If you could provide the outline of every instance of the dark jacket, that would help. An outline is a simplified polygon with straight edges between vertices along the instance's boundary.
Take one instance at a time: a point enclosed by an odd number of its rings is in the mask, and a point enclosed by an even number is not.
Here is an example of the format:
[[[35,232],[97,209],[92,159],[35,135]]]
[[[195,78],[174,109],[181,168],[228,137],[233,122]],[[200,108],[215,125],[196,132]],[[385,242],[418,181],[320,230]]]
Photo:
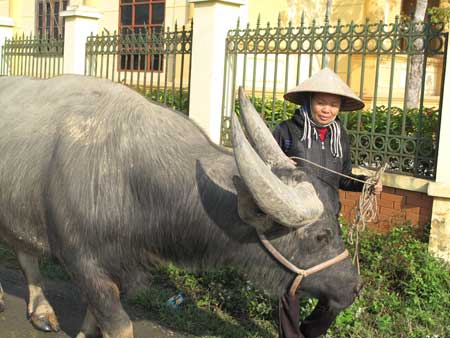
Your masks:
[[[327,132],[324,142],[317,138],[317,140],[313,138],[311,144],[311,148],[308,149],[306,141],[301,141],[304,125],[304,119],[300,114],[296,113],[290,120],[284,121],[277,126],[273,131],[273,135],[283,151],[289,156],[294,156],[301,157],[327,168],[364,181],[368,178],[363,175],[356,175],[352,174],[352,166],[348,136],[345,129],[341,124],[341,142],[343,155],[342,158],[334,157],[331,152],[330,141],[330,131]],[[337,195],[339,189],[350,191],[362,191],[363,183],[352,180],[327,171],[300,160],[296,159],[298,166],[307,172],[314,175],[329,185],[334,190],[333,193]],[[338,196],[336,196],[335,213],[338,214],[340,210],[340,205]],[[342,122],[337,119],[338,124]]]

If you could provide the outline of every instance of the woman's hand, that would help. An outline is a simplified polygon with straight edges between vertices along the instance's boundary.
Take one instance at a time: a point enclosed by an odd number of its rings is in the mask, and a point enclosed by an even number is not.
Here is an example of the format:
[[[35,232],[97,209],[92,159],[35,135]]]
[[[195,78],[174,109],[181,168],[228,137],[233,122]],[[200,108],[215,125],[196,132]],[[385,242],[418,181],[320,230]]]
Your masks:
[[[383,187],[381,177],[380,177],[374,186],[374,190],[373,191],[375,195],[380,195],[382,191]]]

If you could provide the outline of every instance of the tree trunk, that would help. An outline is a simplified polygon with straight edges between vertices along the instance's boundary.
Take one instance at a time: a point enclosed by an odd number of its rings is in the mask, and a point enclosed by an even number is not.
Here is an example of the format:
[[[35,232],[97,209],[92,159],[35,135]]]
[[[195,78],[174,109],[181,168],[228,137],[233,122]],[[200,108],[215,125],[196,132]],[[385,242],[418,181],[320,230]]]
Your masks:
[[[405,105],[407,109],[415,108],[419,108],[419,103],[421,91],[422,82],[422,76],[424,64],[424,55],[423,53],[411,56],[411,62],[409,72],[407,75],[408,79],[408,85],[406,88]],[[417,0],[414,14],[413,23],[419,22],[424,20],[427,7],[427,0]],[[418,38],[414,43],[414,49],[422,50],[423,46],[424,40]],[[421,27],[417,27],[417,29],[421,29]]]
[[[331,12],[332,0],[327,0],[327,5],[326,12],[328,15],[330,20],[331,15]]]

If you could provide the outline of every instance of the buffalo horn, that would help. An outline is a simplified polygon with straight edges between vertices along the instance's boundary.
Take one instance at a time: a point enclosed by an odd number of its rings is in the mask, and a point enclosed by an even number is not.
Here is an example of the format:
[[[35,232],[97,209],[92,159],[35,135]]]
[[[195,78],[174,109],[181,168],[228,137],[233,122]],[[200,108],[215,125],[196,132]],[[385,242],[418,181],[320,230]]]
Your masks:
[[[247,140],[240,125],[240,124],[234,112],[232,118],[232,140],[234,151],[235,160],[241,177],[261,210],[278,223],[288,227],[298,228],[315,220],[323,213],[323,205],[319,199],[312,185],[307,182],[301,182],[294,188],[283,183],[271,170],[258,155]]]
[[[272,167],[293,169],[295,166],[283,152],[270,132],[262,118],[258,114],[246,95],[243,88],[239,86],[239,99],[242,121],[251,143],[261,158]]]

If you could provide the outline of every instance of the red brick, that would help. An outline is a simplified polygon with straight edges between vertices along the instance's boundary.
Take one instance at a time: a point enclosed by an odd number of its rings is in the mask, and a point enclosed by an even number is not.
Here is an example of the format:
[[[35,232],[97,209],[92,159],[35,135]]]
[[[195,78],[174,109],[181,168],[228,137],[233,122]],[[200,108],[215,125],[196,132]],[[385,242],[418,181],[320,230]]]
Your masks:
[[[414,206],[407,206],[403,209],[405,210],[407,214],[415,214],[420,215],[421,209],[420,207]]]
[[[393,202],[393,209],[400,210],[404,207],[404,203],[400,202]]]
[[[432,209],[430,208],[421,208],[420,212],[420,216],[423,217],[431,218],[432,213]]]
[[[402,202],[404,198],[404,196],[397,195],[388,193],[383,191],[381,194],[381,199],[388,200],[395,202]]]
[[[419,192],[403,189],[399,189],[397,190],[401,190],[401,194],[407,197],[413,196],[417,196],[415,195],[420,194]]]
[[[379,223],[368,223],[366,229],[374,231],[379,231]]]
[[[410,205],[419,206],[424,206],[430,203],[421,196],[425,194],[422,194],[416,193],[415,195],[411,194],[406,197],[406,204]]]
[[[431,209],[433,205],[433,198],[427,195],[423,195],[422,197],[423,201],[423,204],[422,205],[427,208]]]
[[[392,216],[402,216],[404,215],[404,211],[392,209],[392,208],[381,207],[380,212],[381,215]]]
[[[431,221],[431,215],[420,215],[419,220],[419,224],[421,225],[425,225],[430,223]]]
[[[378,227],[378,231],[382,233],[383,233],[387,232],[391,230],[393,226],[392,225],[390,222],[381,222]]]
[[[357,201],[346,200],[341,202],[343,206],[347,207],[348,208],[354,208],[356,206],[357,202]]]
[[[344,200],[345,198],[345,191],[341,190],[338,191],[340,200]]]
[[[384,186],[383,188],[383,192],[385,193],[392,194],[396,194],[396,189],[390,187]]]
[[[408,213],[407,211],[406,216],[406,220],[410,221],[411,223],[415,225],[419,224],[420,219],[419,214],[413,213]]]
[[[346,199],[349,200],[359,200],[361,194],[358,192],[346,192],[345,195],[346,195]]]
[[[382,198],[378,203],[379,206],[393,209],[394,208],[394,204],[394,203],[396,203],[391,200],[389,200]]]
[[[395,226],[404,225],[406,221],[405,213],[400,215],[395,215],[391,216],[391,220],[390,221],[391,225]]]

